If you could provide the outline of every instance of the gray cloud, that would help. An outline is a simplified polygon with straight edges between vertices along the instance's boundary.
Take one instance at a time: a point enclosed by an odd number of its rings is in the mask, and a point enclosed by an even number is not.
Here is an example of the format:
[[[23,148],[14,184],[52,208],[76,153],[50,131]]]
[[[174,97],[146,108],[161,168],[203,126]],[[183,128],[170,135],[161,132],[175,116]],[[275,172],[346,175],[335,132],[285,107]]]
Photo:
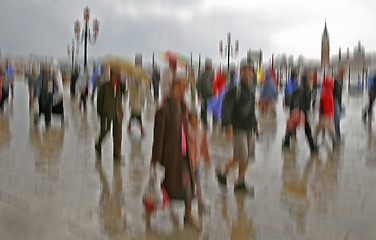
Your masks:
[[[0,17],[0,46],[3,53],[20,54],[27,54],[32,53],[54,55],[60,57],[67,56],[67,46],[74,36],[73,24],[76,19],[80,19],[82,28],[83,8],[88,5],[91,10],[91,19],[97,17],[100,22],[99,38],[95,46],[88,46],[89,56],[97,56],[109,53],[126,56],[133,57],[135,53],[143,53],[146,59],[150,59],[153,52],[157,53],[170,49],[189,55],[192,50],[195,60],[199,54],[212,57],[215,61],[219,61],[219,40],[226,42],[227,32],[231,31],[233,40],[238,39],[240,43],[239,59],[245,56],[248,49],[263,49],[265,58],[269,58],[272,53],[281,53],[294,54],[295,58],[301,53],[311,57],[320,58],[320,42],[325,16],[329,16],[329,29],[332,49],[342,46],[344,50],[348,45],[351,49],[357,42],[358,38],[368,44],[365,49],[375,49],[375,34],[371,16],[368,10],[362,15],[366,5],[371,7],[374,3],[363,0],[352,9],[350,5],[345,5],[337,11],[336,3],[321,11],[320,2],[316,5],[312,4],[304,8],[304,4],[294,0],[288,0],[285,4],[268,0],[263,4],[257,2],[249,4],[243,1],[235,2],[228,8],[225,1],[221,1],[206,8],[204,3],[214,3],[195,0],[191,1],[179,0],[141,0],[135,1],[125,0],[50,0],[1,0]],[[344,14],[349,8],[357,14],[354,19],[368,23],[361,28],[356,28],[357,22],[351,25]],[[355,32],[353,35],[344,33],[347,28]],[[364,16],[369,16],[369,21],[363,20]],[[80,58],[84,54],[80,46]]]

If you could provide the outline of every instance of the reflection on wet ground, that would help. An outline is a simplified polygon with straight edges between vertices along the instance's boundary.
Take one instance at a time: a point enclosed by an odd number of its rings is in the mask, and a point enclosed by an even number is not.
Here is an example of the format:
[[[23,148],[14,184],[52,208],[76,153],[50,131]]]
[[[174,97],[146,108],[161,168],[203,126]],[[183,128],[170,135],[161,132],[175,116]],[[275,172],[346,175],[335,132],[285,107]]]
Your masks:
[[[277,106],[277,118],[267,115],[259,118],[261,136],[256,142],[255,156],[247,172],[246,182],[255,188],[254,195],[234,192],[233,187],[236,171],[231,171],[227,187],[218,186],[215,175],[215,168],[224,165],[232,153],[230,142],[219,132],[208,133],[209,147],[213,162],[212,166],[203,165],[202,176],[203,193],[209,209],[202,214],[203,228],[201,232],[183,224],[184,206],[183,202],[171,202],[170,208],[152,213],[150,226],[147,226],[142,202],[142,193],[146,183],[152,146],[154,107],[146,109],[143,116],[147,136],[142,139],[138,130],[127,133],[126,126],[129,116],[127,107],[123,129],[122,150],[124,157],[120,163],[112,160],[112,141],[110,136],[104,143],[101,162],[95,158],[94,141],[98,133],[98,122],[95,105],[89,101],[86,113],[79,111],[77,100],[71,100],[67,91],[65,97],[65,123],[61,127],[60,118],[53,118],[51,130],[46,131],[42,120],[36,129],[29,114],[27,88],[21,81],[15,81],[15,98],[7,105],[0,119],[0,239],[268,239],[376,239],[376,133],[371,123],[362,123],[360,109],[366,102],[367,96],[350,97],[344,94],[347,115],[342,120],[342,132],[345,139],[343,144],[333,149],[329,137],[321,138],[319,155],[310,156],[303,129],[299,130],[290,150],[282,151],[281,144],[284,133],[286,115],[283,111],[281,101]],[[193,202],[193,212],[198,215],[197,202]],[[316,112],[311,117],[315,123],[318,117]],[[171,212],[176,215],[177,219],[171,218]]]

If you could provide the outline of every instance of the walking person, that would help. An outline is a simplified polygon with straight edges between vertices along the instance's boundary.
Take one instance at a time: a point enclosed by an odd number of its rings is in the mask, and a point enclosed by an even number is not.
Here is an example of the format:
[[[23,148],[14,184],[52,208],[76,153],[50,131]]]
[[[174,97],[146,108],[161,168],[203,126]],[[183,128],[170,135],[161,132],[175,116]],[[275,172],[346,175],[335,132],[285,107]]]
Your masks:
[[[252,88],[252,81],[254,78],[254,68],[248,63],[246,59],[242,59],[240,66],[240,81],[239,85],[232,88],[227,92],[224,101],[223,99],[222,116],[222,125],[225,129],[227,137],[232,138],[233,140],[233,157],[226,164],[224,172],[217,171],[217,177],[220,184],[227,185],[227,175],[231,169],[238,163],[238,178],[235,184],[235,190],[249,190],[245,183],[245,175],[250,157],[254,154],[254,151],[252,139],[253,135],[258,136],[258,132],[257,121],[255,113],[255,94]]]
[[[78,86],[77,90],[78,89],[80,93],[79,107],[81,111],[81,108],[83,108],[84,112],[86,112],[88,93],[89,77],[89,73],[88,69],[85,69],[82,76],[81,77],[77,84]]]
[[[51,119],[53,99],[53,77],[51,74],[51,67],[49,63],[45,63],[41,69],[41,73],[35,82],[34,89],[34,97],[38,102],[38,106],[39,110],[38,115],[34,116],[34,125],[37,126],[39,121],[40,116],[43,112],[45,119],[45,123],[46,129],[49,129],[51,124]]]
[[[371,73],[368,79],[368,103],[363,110],[363,115],[362,117],[363,121],[366,121],[366,118],[368,114],[368,119],[370,123],[372,120],[372,114],[373,104],[376,98],[376,82],[375,80],[376,74],[372,73]]]
[[[130,77],[128,82],[129,104],[130,109],[131,113],[128,125],[128,132],[132,132],[131,131],[132,120],[135,119],[139,122],[141,134],[141,136],[144,136],[144,131],[142,121],[142,112],[145,102],[145,91],[142,85],[142,84],[141,80],[137,79],[133,76],[131,77]]]
[[[312,104],[312,109],[314,110],[316,106],[317,94],[318,89],[317,78],[317,68],[314,68],[314,75],[313,88],[312,99],[313,97]]]
[[[91,100],[93,103],[95,94],[97,87],[98,89],[99,84],[100,70],[100,65],[94,62],[93,65],[93,70],[91,78],[92,92],[91,96]]]
[[[4,84],[4,72],[2,68],[0,66],[0,113],[4,112],[3,111],[3,107],[4,103],[8,97],[8,92],[5,91]]]
[[[203,157],[207,164],[211,164],[211,161],[209,153],[206,132],[205,130],[201,128],[197,113],[194,107],[189,112],[188,118],[189,122],[188,129],[188,142],[189,150],[188,148],[189,155],[191,159],[192,164],[192,168],[194,171],[196,182],[196,192],[197,194],[199,211],[206,210],[207,208],[203,198],[202,188],[201,181],[201,158]]]
[[[169,58],[169,67],[163,71],[161,78],[160,85],[162,97],[163,100],[169,96],[170,92],[171,85],[173,81],[173,79],[175,79],[177,68],[177,57],[174,55],[170,55]]]
[[[291,75],[285,87],[285,90],[284,95],[285,93],[284,100],[284,106],[289,107],[290,107],[291,101],[291,96],[294,91],[298,88],[299,84],[299,69],[295,67],[294,66],[291,70]]]
[[[70,90],[71,98],[76,96],[76,87],[77,81],[79,77],[79,69],[77,65],[76,65],[74,69],[75,70],[72,70],[70,85]]]
[[[334,84],[333,92],[334,108],[334,123],[337,141],[342,141],[340,129],[340,120],[342,108],[342,95],[343,81],[345,69],[343,65],[340,65],[338,69],[337,76],[335,77]]]
[[[10,59],[7,59],[5,65],[5,85],[6,87],[9,86],[11,91],[12,99],[14,98],[14,69],[10,61]]]
[[[151,165],[155,167],[156,161],[165,167],[165,177],[163,183],[170,199],[184,200],[185,204],[185,222],[189,223],[198,229],[201,229],[201,225],[200,220],[192,215],[191,210],[191,203],[194,196],[194,190],[195,182],[194,171],[189,153],[189,143],[187,138],[188,134],[188,110],[183,100],[186,77],[183,75],[178,75],[172,83],[170,96],[165,100],[155,114],[154,131],[154,135],[152,151]]]
[[[52,114],[55,114],[60,116],[61,120],[61,125],[64,126],[64,99],[63,94],[64,96],[63,82],[62,75],[59,67],[56,61],[53,65],[53,97]]]
[[[292,136],[296,134],[296,128],[300,120],[304,120],[305,133],[312,153],[317,153],[317,148],[315,144],[312,136],[312,132],[311,127],[307,115],[311,105],[311,96],[313,88],[313,70],[306,70],[303,74],[300,86],[295,90],[291,96],[290,109],[290,118],[286,124],[286,134],[284,139],[283,146],[289,148],[290,146],[290,140]]]
[[[199,77],[197,83],[197,91],[201,105],[201,120],[205,128],[207,128],[207,99],[213,96],[213,78],[214,76],[212,68],[212,60],[208,58],[205,61],[205,70]]]
[[[105,137],[110,130],[112,123],[113,137],[113,154],[114,160],[120,160],[121,156],[122,127],[123,113],[123,96],[125,93],[125,86],[120,82],[121,76],[121,71],[120,67],[115,66],[111,66],[110,73],[110,77],[111,81],[106,82],[101,85],[98,90],[97,97],[97,112],[100,118],[100,131],[98,139],[96,142],[95,147],[96,153],[101,157],[101,150],[102,142]]]
[[[333,142],[333,146],[334,146],[336,142],[336,138],[335,133],[333,122],[334,109],[333,94],[334,82],[332,77],[330,77],[326,76],[322,84],[322,88],[321,92],[319,110],[319,120],[317,124],[314,136],[314,139],[317,146],[317,137],[321,130],[325,130],[328,131],[331,137]]]
[[[33,98],[34,88],[34,81],[35,83],[37,76],[38,78],[37,65],[36,63],[31,63],[30,66],[30,73],[28,77],[28,81],[29,95],[29,106],[30,112],[32,107],[34,96]]]

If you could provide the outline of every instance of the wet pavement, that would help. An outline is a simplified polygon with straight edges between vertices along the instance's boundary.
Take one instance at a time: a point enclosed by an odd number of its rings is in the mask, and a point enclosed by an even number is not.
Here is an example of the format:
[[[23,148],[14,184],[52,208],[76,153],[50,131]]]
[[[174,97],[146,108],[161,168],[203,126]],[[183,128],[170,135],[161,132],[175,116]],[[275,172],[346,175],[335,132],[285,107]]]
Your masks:
[[[345,89],[343,100],[346,107],[346,115],[342,120],[343,144],[333,150],[329,137],[323,140],[319,136],[320,150],[318,156],[311,156],[303,129],[299,130],[291,151],[282,151],[281,144],[284,133],[286,116],[279,101],[276,118],[269,116],[259,117],[261,137],[256,142],[255,156],[246,174],[246,184],[254,187],[254,195],[234,192],[233,187],[236,171],[231,171],[227,188],[219,186],[215,177],[215,168],[223,166],[232,153],[231,146],[222,134],[214,132],[208,135],[210,153],[213,161],[212,166],[203,165],[203,192],[210,209],[202,215],[203,231],[198,231],[188,225],[183,225],[184,203],[172,202],[169,209],[158,211],[152,215],[150,227],[146,226],[142,195],[147,179],[151,155],[154,108],[150,107],[144,111],[143,117],[147,136],[142,139],[136,123],[132,129],[132,134],[127,133],[128,108],[126,112],[123,128],[122,152],[124,156],[119,164],[112,159],[112,135],[104,142],[101,161],[96,160],[94,146],[99,127],[95,106],[89,102],[86,114],[80,111],[77,100],[70,100],[67,87],[65,97],[65,122],[63,128],[59,118],[53,117],[51,131],[46,131],[42,120],[38,128],[34,128],[29,112],[27,88],[22,79],[15,82],[15,96],[0,117],[0,239],[196,239],[310,239],[331,240],[376,239],[376,133],[371,124],[364,124],[361,120],[361,109],[367,101],[366,95],[348,96]],[[178,222],[171,218],[170,208],[179,217]],[[193,202],[193,213],[197,214],[197,202]],[[315,112],[311,117],[315,123],[318,116]]]

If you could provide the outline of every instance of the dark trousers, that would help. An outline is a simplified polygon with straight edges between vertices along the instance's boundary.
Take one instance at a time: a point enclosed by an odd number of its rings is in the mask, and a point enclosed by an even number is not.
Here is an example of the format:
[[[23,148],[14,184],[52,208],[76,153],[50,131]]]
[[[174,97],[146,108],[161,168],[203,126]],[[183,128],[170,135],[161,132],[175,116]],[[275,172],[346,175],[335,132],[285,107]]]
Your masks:
[[[364,111],[363,115],[364,119],[367,115],[368,114],[370,116],[372,116],[373,103],[374,103],[376,97],[375,97],[371,94],[369,94],[369,102],[368,107],[367,105]]]
[[[206,128],[207,126],[207,99],[202,99],[201,106],[201,119],[202,123]]]
[[[117,120],[118,119],[101,118],[100,123],[100,135],[98,139],[97,144],[100,148],[102,143],[102,142],[105,137],[110,130],[111,126],[111,122],[113,126],[113,155],[116,156],[120,156],[121,152],[122,131],[122,122]]]
[[[51,123],[52,107],[52,94],[44,95],[42,93],[39,99],[39,117],[40,119],[40,116],[43,112],[45,119],[45,123],[46,127],[49,127]],[[35,123],[37,123],[39,119],[35,119]]]
[[[70,90],[71,96],[75,96],[76,94],[76,80],[74,79],[72,79],[70,83]]]

